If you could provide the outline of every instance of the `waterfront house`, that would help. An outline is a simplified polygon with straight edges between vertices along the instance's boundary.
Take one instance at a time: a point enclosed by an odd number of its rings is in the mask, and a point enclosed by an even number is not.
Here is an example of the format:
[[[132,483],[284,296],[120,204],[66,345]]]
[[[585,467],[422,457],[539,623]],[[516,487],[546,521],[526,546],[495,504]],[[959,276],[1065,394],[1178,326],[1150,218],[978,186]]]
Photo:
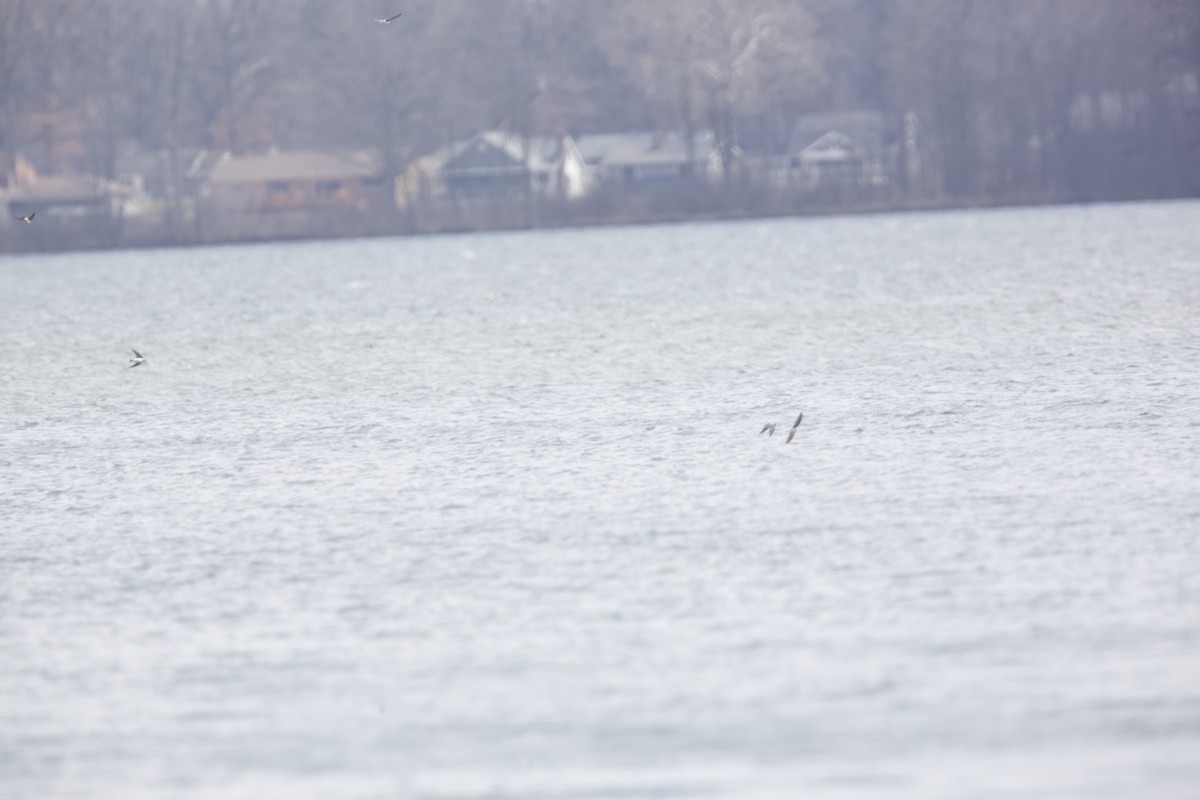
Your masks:
[[[218,213],[231,214],[349,210],[363,212],[390,202],[389,188],[382,174],[381,159],[371,150],[343,154],[315,151],[270,151],[265,153],[236,156],[226,153],[214,157],[206,153],[193,167],[190,174],[201,181],[208,206]]]
[[[789,141],[789,181],[806,188],[881,186],[889,182],[887,143],[889,131],[885,115],[874,111],[848,111],[801,115],[793,127]]]
[[[12,222],[13,218],[35,213],[40,225],[53,225],[57,221],[89,219],[107,221],[118,215],[121,201],[132,193],[128,187],[90,175],[64,174],[39,176],[28,182],[5,181],[4,187],[0,187],[0,205],[4,210],[4,223]]]
[[[672,132],[642,132],[598,134],[579,137],[578,145],[593,179],[599,184],[630,189],[658,187],[684,182],[696,178],[711,180],[720,177],[721,162],[712,133],[704,132],[694,135],[689,149],[686,137]]]
[[[443,196],[457,203],[485,202],[534,195],[544,198],[569,200],[584,196],[590,187],[585,163],[571,137],[523,137],[500,131],[488,131],[451,148],[438,169],[438,184]]]

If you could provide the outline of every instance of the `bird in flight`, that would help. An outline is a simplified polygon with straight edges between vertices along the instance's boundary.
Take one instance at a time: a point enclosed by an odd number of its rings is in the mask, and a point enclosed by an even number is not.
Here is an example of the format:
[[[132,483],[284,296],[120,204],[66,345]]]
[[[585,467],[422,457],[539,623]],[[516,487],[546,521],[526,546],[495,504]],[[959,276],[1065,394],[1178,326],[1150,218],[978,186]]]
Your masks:
[[[785,443],[790,443],[795,435],[803,417],[802,411],[789,431]],[[773,422],[769,422],[764,425],[760,431],[760,434],[765,433],[772,437],[778,425]]]
[[[380,24],[388,24],[401,17],[402,16],[402,12],[387,18],[378,18],[374,20]]]
[[[16,216],[13,218],[27,224],[31,224],[37,212],[32,212],[28,214],[23,216]]]
[[[131,362],[130,367],[131,368],[135,367],[144,363],[146,359],[135,349],[130,348],[136,358],[130,359]]]
[[[801,412],[792,427],[789,431],[784,444],[790,443],[797,431],[801,423],[803,416],[803,412]]]

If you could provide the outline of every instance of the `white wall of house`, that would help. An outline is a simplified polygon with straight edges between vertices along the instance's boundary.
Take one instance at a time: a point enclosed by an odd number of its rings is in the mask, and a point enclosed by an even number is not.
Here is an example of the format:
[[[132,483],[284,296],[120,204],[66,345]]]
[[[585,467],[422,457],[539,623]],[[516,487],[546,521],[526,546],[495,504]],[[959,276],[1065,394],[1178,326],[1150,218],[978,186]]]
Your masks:
[[[568,199],[577,199],[588,194],[594,188],[594,178],[583,157],[575,145],[573,140],[567,137],[564,142],[560,175],[561,184],[560,189],[562,196]]]

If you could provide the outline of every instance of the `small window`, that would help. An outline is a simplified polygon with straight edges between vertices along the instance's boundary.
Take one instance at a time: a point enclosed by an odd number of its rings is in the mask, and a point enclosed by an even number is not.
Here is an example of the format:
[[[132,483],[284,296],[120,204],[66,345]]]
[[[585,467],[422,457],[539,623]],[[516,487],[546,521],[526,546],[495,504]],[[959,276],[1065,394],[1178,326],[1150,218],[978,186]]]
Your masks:
[[[289,190],[289,184],[285,181],[272,181],[267,183],[267,189],[272,192],[285,192]]]
[[[360,181],[363,188],[379,188],[384,185],[384,181],[382,177],[375,176],[373,177],[365,177]]]
[[[340,181],[332,180],[334,181],[323,181],[317,182],[316,187],[317,192],[323,194],[333,194],[340,190],[342,185]]]

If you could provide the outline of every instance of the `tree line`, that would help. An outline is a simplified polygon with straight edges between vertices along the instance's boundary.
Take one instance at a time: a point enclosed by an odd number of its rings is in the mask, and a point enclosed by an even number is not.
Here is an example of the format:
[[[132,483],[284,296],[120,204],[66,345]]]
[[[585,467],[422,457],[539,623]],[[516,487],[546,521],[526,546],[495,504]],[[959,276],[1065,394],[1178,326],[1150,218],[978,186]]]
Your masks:
[[[964,199],[1021,195],[1077,199],[1200,193],[1200,3],[1188,0],[605,0],[0,0],[0,152],[33,153],[43,171],[83,171],[114,178],[121,147],[173,153],[196,148],[249,152],[266,148],[377,148],[393,175],[413,158],[485,129],[499,128],[530,136],[641,130],[712,131],[723,160],[749,147],[778,152],[798,115],[825,110],[874,109],[901,121],[899,138],[920,136],[924,171],[920,191],[930,196]],[[401,11],[404,15],[387,26],[373,21]]]

